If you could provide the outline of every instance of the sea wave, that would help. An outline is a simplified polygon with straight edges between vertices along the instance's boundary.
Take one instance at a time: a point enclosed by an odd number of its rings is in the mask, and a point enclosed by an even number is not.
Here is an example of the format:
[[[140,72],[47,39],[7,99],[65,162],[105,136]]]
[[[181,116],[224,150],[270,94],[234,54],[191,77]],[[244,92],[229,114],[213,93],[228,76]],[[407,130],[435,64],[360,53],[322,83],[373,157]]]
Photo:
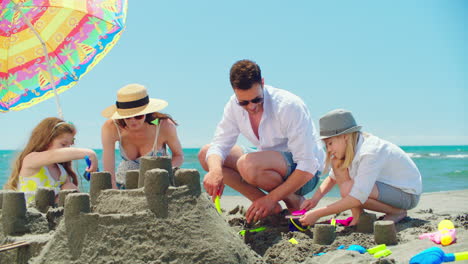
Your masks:
[[[447,158],[468,158],[468,154],[457,154],[455,155],[446,155]]]
[[[466,179],[466,178],[468,175],[468,170],[454,170],[456,171],[447,172],[449,173],[444,173],[443,175]]]
[[[468,154],[452,154],[434,153],[412,153],[410,152],[406,154],[408,154],[410,158],[428,158],[455,159],[461,159],[468,158]]]

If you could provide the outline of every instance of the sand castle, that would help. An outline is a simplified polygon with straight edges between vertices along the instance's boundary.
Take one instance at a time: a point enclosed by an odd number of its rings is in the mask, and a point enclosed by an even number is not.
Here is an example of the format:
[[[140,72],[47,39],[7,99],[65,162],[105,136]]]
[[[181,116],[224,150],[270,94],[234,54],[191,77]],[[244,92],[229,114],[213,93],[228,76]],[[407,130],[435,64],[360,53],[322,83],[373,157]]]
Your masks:
[[[128,171],[126,177],[127,190],[111,190],[111,175],[106,172],[91,173],[90,194],[63,190],[59,195],[58,207],[54,207],[54,196],[50,189],[42,188],[38,190],[34,207],[27,208],[23,192],[3,192],[2,215],[1,221],[2,227],[0,238],[4,244],[26,240],[27,245],[0,254],[0,263],[255,263],[261,258],[245,244],[239,235],[232,230],[224,219],[217,213],[207,195],[201,193],[199,171],[192,169],[178,169],[173,171],[169,157],[143,157],[139,171]]]

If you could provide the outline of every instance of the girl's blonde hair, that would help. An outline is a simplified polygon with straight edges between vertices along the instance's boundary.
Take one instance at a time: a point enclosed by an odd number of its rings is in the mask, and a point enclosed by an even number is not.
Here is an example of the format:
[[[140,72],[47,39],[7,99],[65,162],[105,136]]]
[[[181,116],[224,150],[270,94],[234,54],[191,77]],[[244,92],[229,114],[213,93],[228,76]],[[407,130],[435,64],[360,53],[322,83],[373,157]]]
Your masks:
[[[338,166],[340,169],[349,168],[354,158],[358,139],[361,132],[357,131],[346,135],[348,135],[346,142],[345,157],[342,163]],[[327,154],[325,164],[324,174],[328,173],[331,167],[331,155],[328,151]],[[341,135],[339,136],[343,136],[345,135]]]
[[[21,170],[25,156],[33,152],[41,152],[47,150],[52,141],[59,136],[67,133],[76,134],[76,130],[73,124],[64,121],[64,120],[54,117],[49,117],[41,121],[33,130],[26,146],[19,154],[13,164],[12,172],[8,181],[4,187],[6,189],[17,190],[19,178],[19,174]],[[60,163],[64,168],[69,176],[71,176],[74,184],[78,186],[78,182],[76,174],[72,169],[71,160],[66,162]]]

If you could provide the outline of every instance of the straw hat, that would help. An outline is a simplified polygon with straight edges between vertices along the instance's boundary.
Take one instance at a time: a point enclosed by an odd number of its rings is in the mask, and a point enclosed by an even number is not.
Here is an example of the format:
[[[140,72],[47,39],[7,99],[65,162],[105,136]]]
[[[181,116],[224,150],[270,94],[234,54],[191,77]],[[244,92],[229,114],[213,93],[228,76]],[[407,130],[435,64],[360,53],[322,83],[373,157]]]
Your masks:
[[[160,99],[149,98],[147,93],[147,89],[143,86],[139,84],[129,84],[118,90],[117,95],[117,99],[116,104],[108,107],[102,111],[101,115],[107,118],[114,119],[121,119],[156,112],[162,110],[169,104],[165,101]]]
[[[337,109],[329,112],[320,118],[319,122],[320,128],[320,139],[324,139],[339,135],[346,134],[358,131],[363,127],[361,126],[357,126],[356,122],[351,112],[343,109]]]

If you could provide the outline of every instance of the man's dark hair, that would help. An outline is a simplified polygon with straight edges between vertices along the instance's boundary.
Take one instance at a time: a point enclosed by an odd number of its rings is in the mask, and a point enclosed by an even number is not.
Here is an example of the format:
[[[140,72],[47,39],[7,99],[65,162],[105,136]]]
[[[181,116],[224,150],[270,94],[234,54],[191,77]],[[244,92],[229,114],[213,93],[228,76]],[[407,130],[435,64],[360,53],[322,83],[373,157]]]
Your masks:
[[[240,60],[233,64],[230,71],[230,80],[232,88],[235,89],[247,90],[251,88],[253,84],[258,83],[262,83],[261,71],[259,66],[255,62],[248,60]]]

